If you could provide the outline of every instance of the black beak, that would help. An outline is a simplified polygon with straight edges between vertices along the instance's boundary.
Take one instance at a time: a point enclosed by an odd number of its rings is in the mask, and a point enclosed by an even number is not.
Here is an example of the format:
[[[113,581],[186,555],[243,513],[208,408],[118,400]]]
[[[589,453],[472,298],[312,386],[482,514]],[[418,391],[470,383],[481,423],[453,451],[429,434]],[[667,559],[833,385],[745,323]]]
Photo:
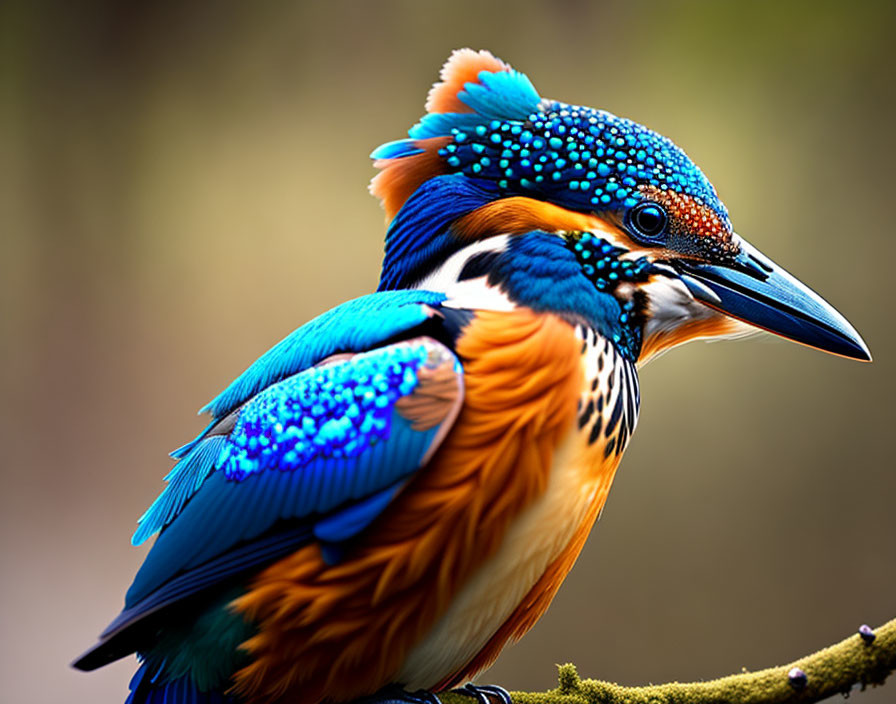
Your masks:
[[[670,262],[678,272],[682,280],[697,300],[723,313],[780,336],[831,353],[863,361],[871,361],[870,352],[858,333],[842,315],[821,297],[782,268],[771,262],[748,243],[741,241],[741,251],[730,264],[720,265],[680,259]]]

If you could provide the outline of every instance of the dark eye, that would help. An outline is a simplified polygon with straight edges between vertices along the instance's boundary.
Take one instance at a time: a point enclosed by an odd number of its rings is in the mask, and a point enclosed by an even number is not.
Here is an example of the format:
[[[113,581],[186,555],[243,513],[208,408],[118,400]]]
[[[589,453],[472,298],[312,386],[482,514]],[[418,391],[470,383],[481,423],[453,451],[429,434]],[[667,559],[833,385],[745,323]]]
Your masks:
[[[627,215],[627,227],[636,240],[646,240],[651,244],[655,244],[664,233],[668,220],[665,210],[658,204],[651,202],[646,202],[637,205],[630,209]]]

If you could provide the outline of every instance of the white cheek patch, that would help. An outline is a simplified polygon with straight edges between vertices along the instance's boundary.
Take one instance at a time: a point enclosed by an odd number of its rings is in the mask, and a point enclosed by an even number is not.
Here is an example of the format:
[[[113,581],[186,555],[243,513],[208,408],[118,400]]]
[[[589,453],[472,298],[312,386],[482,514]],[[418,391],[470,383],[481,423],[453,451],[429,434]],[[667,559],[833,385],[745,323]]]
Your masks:
[[[450,287],[457,284],[461,273],[468,262],[478,255],[490,252],[498,253],[507,250],[510,235],[499,235],[474,242],[458,251],[452,255],[428,275],[414,285],[415,289],[439,291],[445,291]]]
[[[719,313],[696,301],[691,293],[678,279],[665,276],[656,276],[640,287],[648,297],[648,320],[644,332],[647,337],[657,332],[671,330],[686,322],[713,317]]]
[[[466,265],[477,256],[491,252],[499,253],[507,249],[511,235],[499,235],[474,242],[451,256],[440,266],[417,284],[414,288],[443,292],[449,297],[442,305],[453,308],[466,309],[510,311],[517,307],[500,288],[489,286],[485,275],[460,281],[460,275]]]
[[[661,275],[653,277],[648,283],[639,286],[648,299],[647,320],[643,329],[644,347],[651,347],[650,340],[658,336],[670,336],[683,324],[705,322],[725,319],[726,333],[692,337],[683,337],[679,344],[695,339],[707,338],[718,339],[733,339],[757,333],[757,329],[733,319],[696,300],[683,283],[676,278]]]

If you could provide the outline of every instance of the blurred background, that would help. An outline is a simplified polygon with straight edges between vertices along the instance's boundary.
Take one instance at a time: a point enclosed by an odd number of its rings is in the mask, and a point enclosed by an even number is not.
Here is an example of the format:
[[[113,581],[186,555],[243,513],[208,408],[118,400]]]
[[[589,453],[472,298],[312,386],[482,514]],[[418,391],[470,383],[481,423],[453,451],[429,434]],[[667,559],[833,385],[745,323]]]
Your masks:
[[[161,489],[170,451],[205,425],[193,413],[269,345],[322,310],[375,288],[382,249],[382,211],[366,191],[372,147],[402,135],[421,113],[425,94],[452,48],[488,48],[528,74],[542,94],[636,118],[680,143],[713,180],[741,233],[832,301],[861,331],[876,357],[872,365],[850,362],[763,336],[737,343],[695,344],[667,355],[644,370],[642,418],[601,521],[549,614],[482,679],[514,689],[545,689],[555,684],[555,663],[574,661],[582,674],[632,684],[706,678],[783,663],[896,615],[896,475],[892,450],[896,384],[894,179],[896,86],[892,43],[896,14],[893,2],[398,2],[244,3],[7,2],[0,5],[0,398],[2,576],[0,677],[6,702],[121,702],[135,664],[129,659],[87,676],[67,667],[115,614],[145,550],[128,545],[136,519]],[[894,701],[896,683],[855,697],[865,704]]]

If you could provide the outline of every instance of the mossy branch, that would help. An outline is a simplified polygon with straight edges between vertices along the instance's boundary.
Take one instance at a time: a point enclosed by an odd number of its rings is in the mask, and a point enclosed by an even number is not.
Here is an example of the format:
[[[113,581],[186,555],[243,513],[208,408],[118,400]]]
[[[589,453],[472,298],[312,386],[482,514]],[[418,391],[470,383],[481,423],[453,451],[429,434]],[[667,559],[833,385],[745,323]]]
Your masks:
[[[553,690],[541,693],[511,692],[513,702],[519,704],[777,704],[796,702],[802,704],[817,702],[839,693],[847,693],[855,687],[882,684],[896,667],[896,618],[873,631],[864,625],[858,634],[792,663],[755,672],[746,672],[704,682],[672,683],[639,687],[626,687],[607,682],[580,678],[574,666],[569,664],[559,667],[559,686]],[[461,695],[445,693],[439,696],[445,704],[469,704],[469,699]]]

